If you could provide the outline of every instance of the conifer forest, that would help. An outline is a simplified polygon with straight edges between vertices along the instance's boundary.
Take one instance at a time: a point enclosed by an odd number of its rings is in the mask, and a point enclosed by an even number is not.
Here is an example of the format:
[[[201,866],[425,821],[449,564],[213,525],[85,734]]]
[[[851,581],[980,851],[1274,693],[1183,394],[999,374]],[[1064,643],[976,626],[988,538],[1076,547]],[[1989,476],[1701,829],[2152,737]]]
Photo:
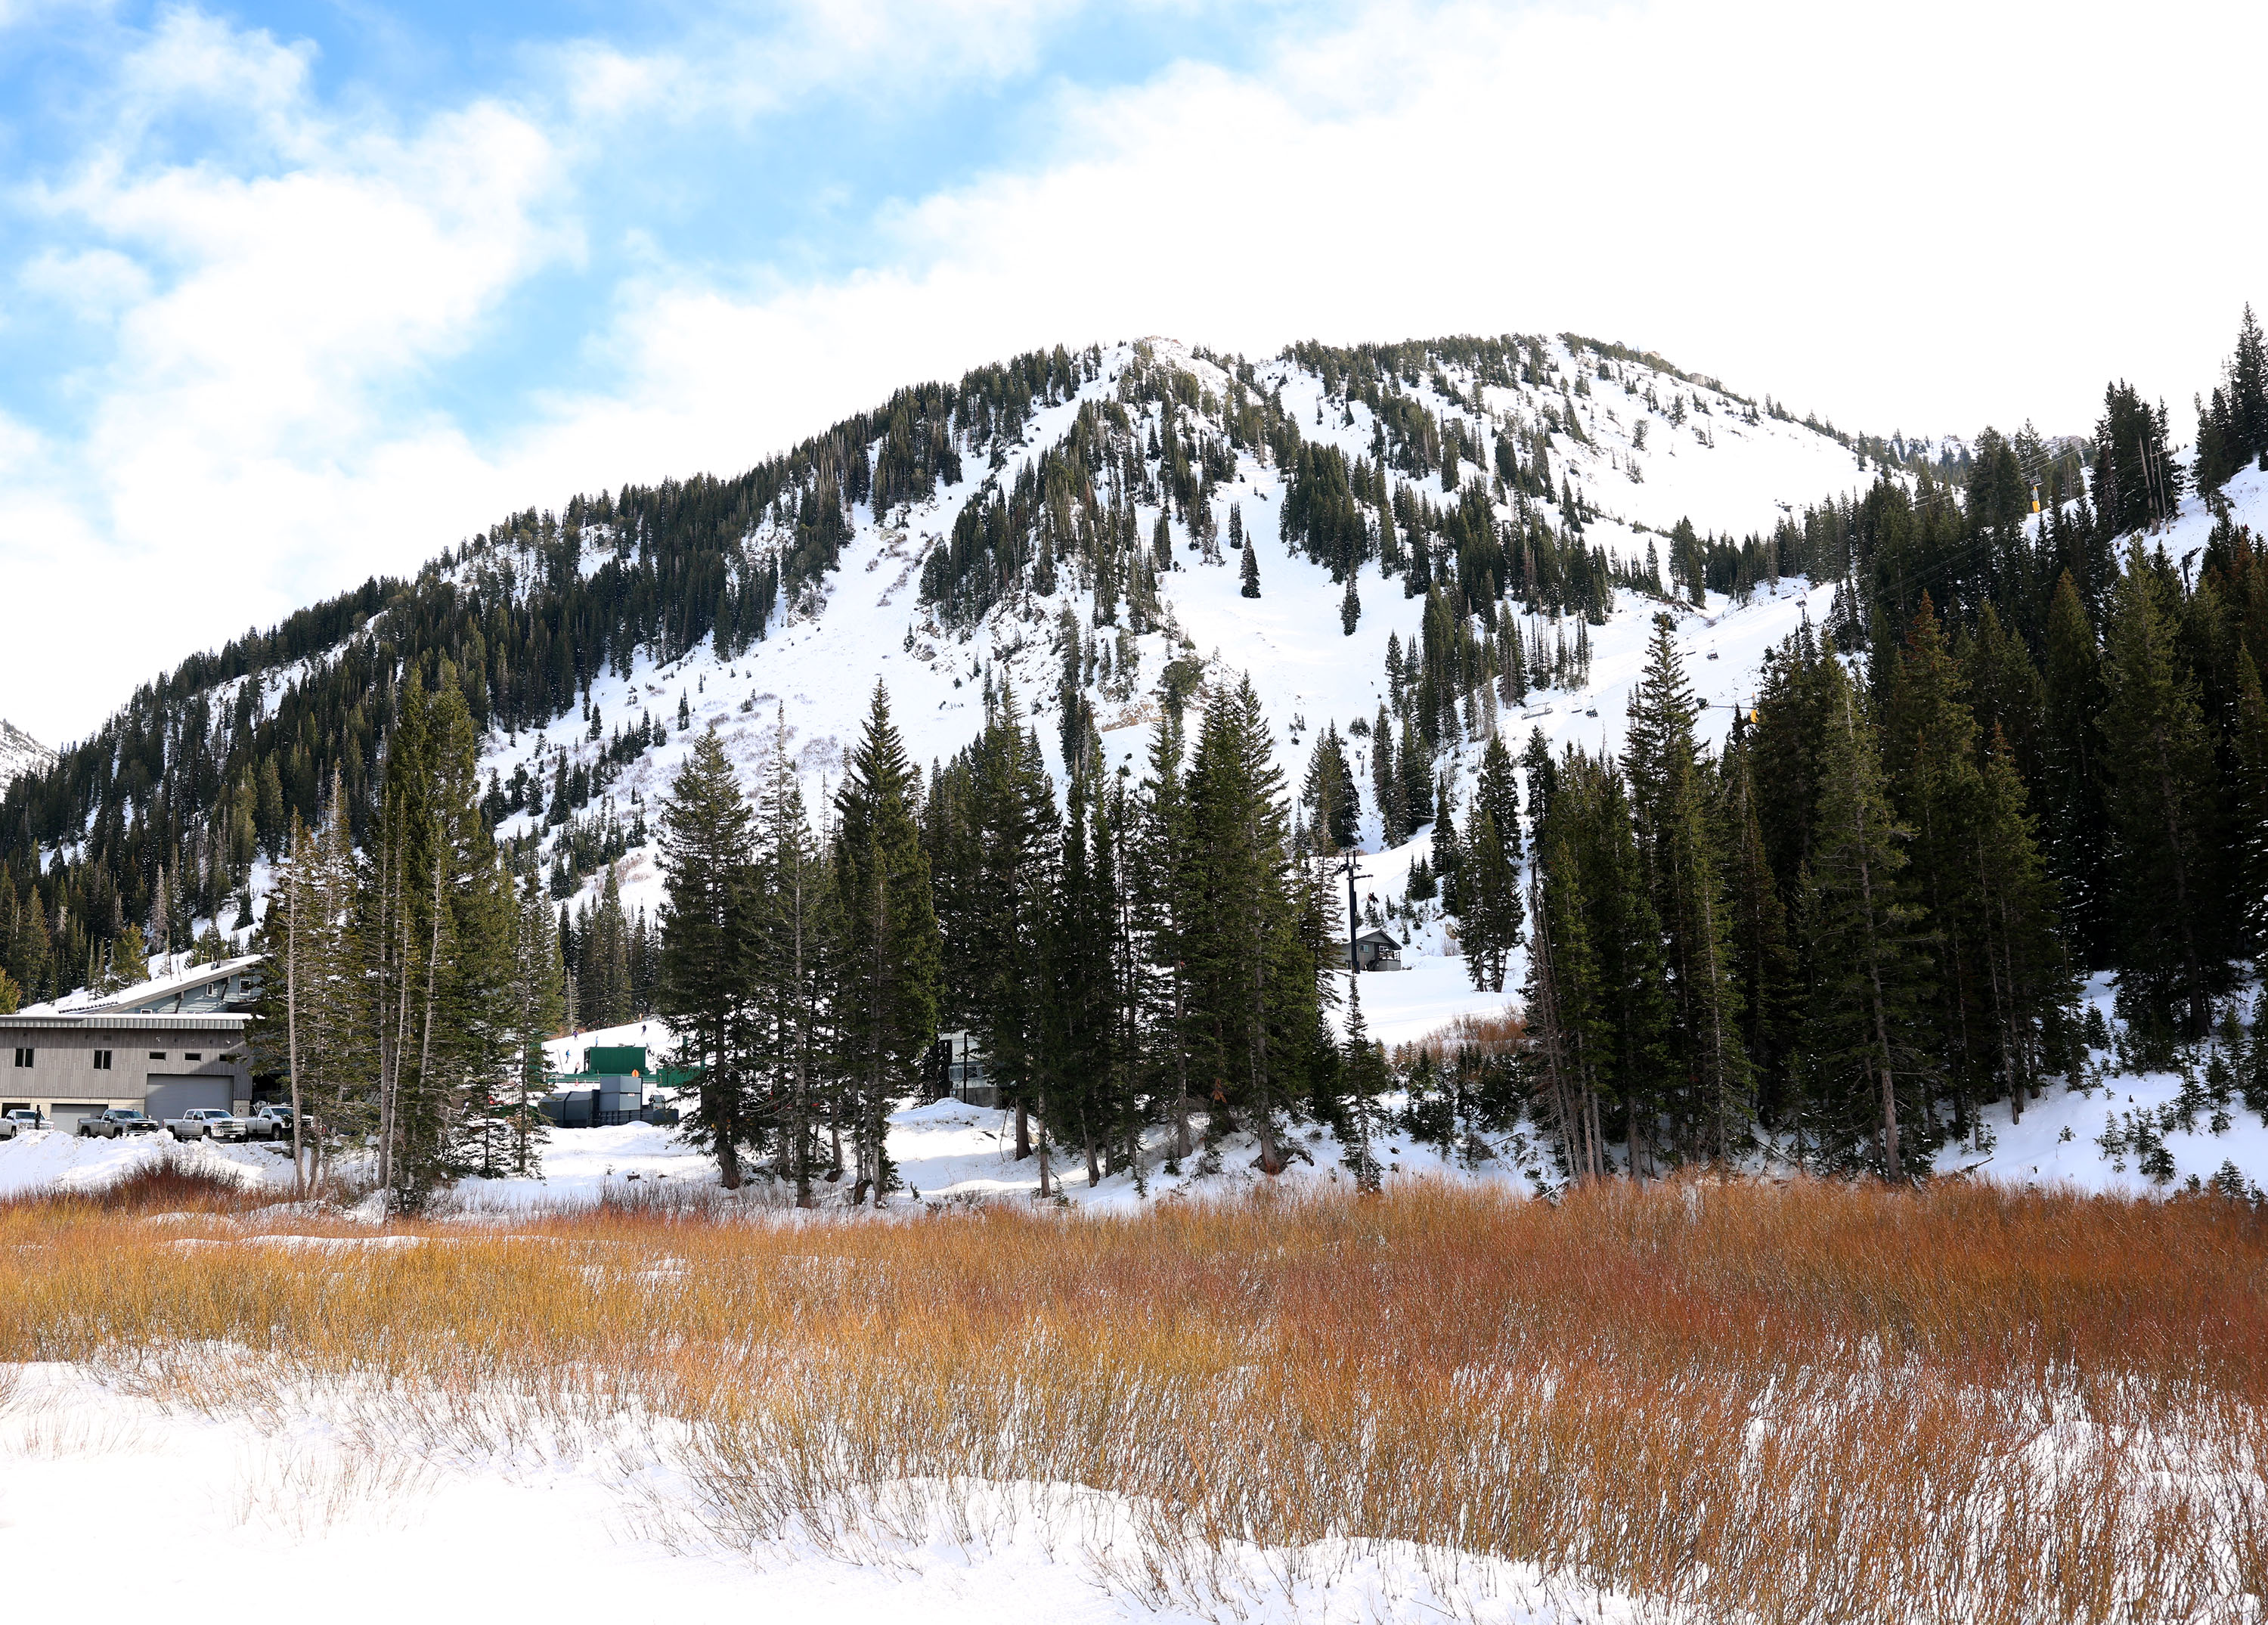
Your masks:
[[[260,1063],[335,1134],[304,1156],[366,1146],[403,1208],[498,1154],[539,1162],[547,1038],[652,1019],[700,1080],[688,1127],[723,1177],[879,1202],[901,1186],[885,1127],[895,1103],[936,1089],[941,1032],[977,1047],[1041,1186],[1215,1167],[1232,1133],[1267,1174],[1304,1159],[1319,1127],[1369,1183],[1390,1126],[1470,1161],[1522,1126],[1553,1183],[1764,1163],[1904,1177],[2115,1041],[2081,985],[2114,978],[2117,1045],[2137,1066],[2204,1057],[2212,1110],[2268,1111],[2268,1023],[2247,994],[2268,942],[2268,560],[2228,493],[2268,467],[2268,357],[2248,309],[2188,450],[2171,445],[2167,408],[2112,381],[2090,438],[1998,431],[1927,444],[1848,432],[1577,334],[1292,348],[1267,362],[1148,345],[1038,352],[899,394],[742,474],[600,491],[506,517],[407,580],[377,579],[184,662],[0,799],[0,1000],[28,1002],[140,980],[152,955],[266,953]],[[1770,428],[1831,451],[1852,477],[1748,534],[1616,521],[1603,471],[1641,491],[1657,453]],[[1375,704],[1328,716],[1270,714],[1265,655],[1197,647],[1180,622],[1177,581],[1210,567],[1263,610],[1291,571],[1330,587],[1290,636],[1324,652],[1391,624]],[[1506,1018],[1449,1042],[1373,1043],[1347,960],[1350,927],[1438,930]],[[768,654],[880,590],[885,637],[841,653],[863,715],[836,754],[812,754],[784,696],[756,693]],[[1703,700],[1680,615],[1729,609],[1792,584],[1823,593],[1728,706]],[[1609,622],[1643,627],[1643,661],[1617,728],[1549,740],[1522,711],[1583,691]],[[1402,889],[1350,917],[1349,857],[1424,838]],[[727,672],[750,693],[725,720],[755,745],[735,755],[707,690]],[[2168,526],[2203,513],[2203,546],[2169,553]],[[946,697],[917,714],[902,702],[913,674]],[[854,576],[843,559],[861,536],[881,546]]]

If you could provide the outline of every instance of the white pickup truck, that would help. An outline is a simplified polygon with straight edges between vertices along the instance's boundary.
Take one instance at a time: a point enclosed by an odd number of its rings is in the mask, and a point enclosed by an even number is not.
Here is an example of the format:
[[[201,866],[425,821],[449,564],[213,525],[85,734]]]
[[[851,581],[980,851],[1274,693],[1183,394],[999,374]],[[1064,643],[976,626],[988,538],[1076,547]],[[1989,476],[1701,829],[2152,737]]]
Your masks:
[[[113,1107],[79,1121],[76,1133],[80,1137],[105,1137],[115,1139],[124,1135],[157,1133],[159,1125],[137,1109]]]
[[[272,1141],[289,1134],[288,1122],[281,1123],[265,1109],[249,1118],[241,1119],[217,1108],[192,1108],[178,1119],[165,1119],[164,1127],[177,1141],[208,1138],[218,1141]]]

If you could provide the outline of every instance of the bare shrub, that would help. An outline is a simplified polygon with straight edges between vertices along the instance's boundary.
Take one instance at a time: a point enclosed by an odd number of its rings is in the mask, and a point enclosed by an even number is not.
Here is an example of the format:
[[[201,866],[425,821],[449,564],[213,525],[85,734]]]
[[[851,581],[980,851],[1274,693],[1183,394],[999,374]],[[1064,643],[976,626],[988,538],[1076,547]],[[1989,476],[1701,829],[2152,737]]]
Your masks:
[[[87,1362],[133,1392],[219,1414],[324,1414],[339,1439],[435,1463],[596,1458],[630,1481],[650,1463],[674,1467],[701,1536],[752,1550],[784,1539],[872,1557],[924,1519],[975,1540],[1042,1511],[1075,1543],[1078,1497],[1002,1497],[1003,1485],[1101,1492],[1135,1511],[1107,1566],[1140,1595],[1196,1595],[1223,1584],[1223,1553],[1415,1549],[1513,1562],[1662,1602],[1764,1621],[2139,1621],[2236,1618],[2268,1585],[2268,1223],[2239,1203],[2138,1202],[1947,1185],[1922,1192],[1805,1183],[1586,1187],[1553,1204],[1435,1185],[1360,1201],[1324,1197],[1167,1204],[1135,1216],[976,1209],[867,1223],[640,1200],[496,1226],[418,1224],[414,1246],[177,1245],[114,1213],[81,1207],[0,1209],[0,1359]]]

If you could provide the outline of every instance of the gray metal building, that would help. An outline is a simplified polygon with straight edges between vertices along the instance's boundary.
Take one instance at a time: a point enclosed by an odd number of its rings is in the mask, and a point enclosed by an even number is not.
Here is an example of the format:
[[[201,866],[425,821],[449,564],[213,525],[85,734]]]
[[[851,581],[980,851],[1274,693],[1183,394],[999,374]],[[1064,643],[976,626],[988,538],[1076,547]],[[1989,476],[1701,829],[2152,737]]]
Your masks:
[[[55,1127],[70,1130],[83,1119],[114,1106],[139,1108],[153,1117],[172,1117],[193,1107],[215,1107],[243,1113],[250,1109],[253,1085],[244,1035],[248,1016],[242,1013],[147,1014],[101,1011],[0,1016],[0,1110],[29,1107],[40,1111]]]

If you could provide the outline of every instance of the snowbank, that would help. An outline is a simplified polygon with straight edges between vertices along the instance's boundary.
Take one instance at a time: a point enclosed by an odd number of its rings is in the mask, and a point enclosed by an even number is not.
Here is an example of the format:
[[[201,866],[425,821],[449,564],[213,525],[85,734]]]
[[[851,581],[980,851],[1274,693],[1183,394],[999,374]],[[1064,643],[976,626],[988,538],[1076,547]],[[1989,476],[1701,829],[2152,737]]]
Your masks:
[[[1522,1625],[1660,1619],[1618,1595],[1565,1582],[1547,1587],[1533,1567],[1405,1547],[1228,1547],[1202,1595],[1158,1595],[1138,1579],[1136,1510],[1116,1497],[1062,1486],[960,1486],[948,1496],[917,1482],[892,1492],[886,1519],[900,1528],[823,1553],[806,1542],[737,1552],[708,1534],[676,1475],[651,1463],[626,1468],[609,1450],[446,1464],[357,1448],[341,1429],[314,1416],[219,1421],[116,1392],[71,1366],[0,1367],[0,1555],[12,1616],[234,1621],[261,1611],[254,1598],[317,1597],[326,1621],[385,1625],[403,1619],[607,1621],[652,1617],[739,1617],[990,1625],[1011,1613],[1053,1621],[1162,1625],[1236,1616],[1255,1625],[1463,1618]]]

